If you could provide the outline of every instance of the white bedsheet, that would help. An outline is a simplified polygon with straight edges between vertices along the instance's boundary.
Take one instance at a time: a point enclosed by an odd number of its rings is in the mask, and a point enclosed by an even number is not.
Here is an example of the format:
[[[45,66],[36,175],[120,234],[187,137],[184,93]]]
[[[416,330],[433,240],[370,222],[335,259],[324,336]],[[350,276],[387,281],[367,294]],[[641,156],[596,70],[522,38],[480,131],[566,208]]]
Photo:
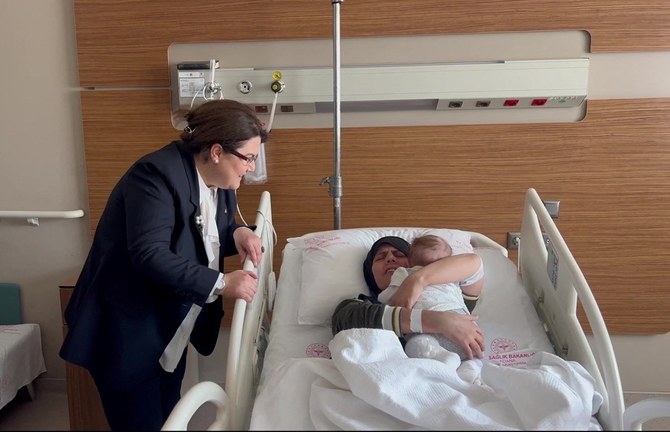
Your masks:
[[[602,403],[602,396],[595,391],[592,378],[580,364],[563,360],[554,354],[539,352],[530,357],[524,367],[502,366],[490,361],[484,361],[481,371],[482,385],[468,383],[460,379],[455,370],[435,360],[407,358],[397,338],[392,332],[378,329],[354,329],[341,332],[328,344],[333,360],[321,358],[287,359],[272,371],[256,401],[250,428],[283,430],[304,429],[418,429],[573,430],[601,429],[592,418]]]
[[[8,325],[0,325],[0,409],[14,398],[20,388],[32,382],[37,376],[46,371],[41,342],[41,336],[39,324],[30,324]]]

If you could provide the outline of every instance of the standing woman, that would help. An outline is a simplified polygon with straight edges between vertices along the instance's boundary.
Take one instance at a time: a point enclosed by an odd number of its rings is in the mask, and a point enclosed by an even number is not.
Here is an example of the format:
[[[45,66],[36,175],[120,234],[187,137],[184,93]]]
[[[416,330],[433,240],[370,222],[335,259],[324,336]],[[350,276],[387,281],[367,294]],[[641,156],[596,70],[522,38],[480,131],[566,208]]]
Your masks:
[[[252,301],[257,285],[255,273],[242,270],[223,273],[223,257],[239,253],[241,262],[248,256],[256,266],[262,253],[260,240],[251,227],[235,223],[236,193],[244,175],[251,170],[267,134],[253,111],[245,105],[230,99],[205,102],[186,115],[187,126],[180,139],[139,159],[122,177],[112,191],[96,230],[92,246],[65,313],[69,330],[60,351],[61,358],[89,370],[97,386],[109,425],[114,430],[159,430],[178,401],[185,370],[186,348],[189,342],[203,355],[209,355],[215,347],[223,313],[222,298]]]

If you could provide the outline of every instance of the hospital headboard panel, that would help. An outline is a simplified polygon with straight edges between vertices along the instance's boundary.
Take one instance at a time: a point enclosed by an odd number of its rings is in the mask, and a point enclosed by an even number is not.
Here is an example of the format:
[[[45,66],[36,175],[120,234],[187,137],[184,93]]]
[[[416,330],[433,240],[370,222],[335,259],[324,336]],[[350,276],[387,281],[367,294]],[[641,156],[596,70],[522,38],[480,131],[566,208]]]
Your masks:
[[[446,226],[480,232],[504,245],[507,231],[518,231],[525,190],[533,186],[544,199],[561,200],[561,213],[556,222],[590,284],[611,334],[649,334],[670,332],[670,286],[666,282],[670,277],[670,248],[670,178],[670,99],[589,100],[585,119],[577,123],[348,128],[342,129],[342,227],[387,226]],[[82,92],[82,100],[89,195],[91,231],[95,229],[108,195],[120,175],[140,155],[177,137],[169,118],[169,89]],[[326,185],[318,185],[321,179],[332,174],[332,128],[318,129],[274,129],[266,147],[269,181],[262,185],[243,185],[238,192],[242,215],[252,224],[259,195],[267,189],[273,196],[273,218],[278,237],[277,249],[282,251],[286,238],[333,228],[333,203]],[[239,266],[237,256],[226,262],[226,266]],[[275,254],[275,269],[280,267],[281,254]]]
[[[325,0],[260,0],[213,2],[209,0],[193,0],[185,2],[150,0],[117,2],[93,0],[74,0],[80,84],[85,87],[106,86],[130,87],[137,86],[165,87],[169,85],[167,54],[169,45],[175,42],[205,42],[286,39],[322,39],[332,37],[332,4]],[[625,0],[505,0],[367,0],[344,2],[341,14],[341,37],[425,35],[528,31],[585,30],[591,34],[591,52],[670,50],[670,4],[665,0],[647,0],[636,2]]]

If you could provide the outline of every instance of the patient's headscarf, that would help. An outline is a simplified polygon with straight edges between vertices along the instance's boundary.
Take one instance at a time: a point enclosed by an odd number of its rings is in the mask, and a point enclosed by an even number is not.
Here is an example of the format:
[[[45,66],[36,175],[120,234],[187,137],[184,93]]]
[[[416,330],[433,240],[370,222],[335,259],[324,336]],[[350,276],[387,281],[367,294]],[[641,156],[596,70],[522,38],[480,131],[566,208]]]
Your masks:
[[[396,236],[387,236],[379,239],[372,245],[363,264],[363,274],[372,296],[376,299],[381,291],[376,282],[372,270],[372,266],[375,255],[380,247],[385,244],[391,245],[408,257],[410,246],[406,240]]]

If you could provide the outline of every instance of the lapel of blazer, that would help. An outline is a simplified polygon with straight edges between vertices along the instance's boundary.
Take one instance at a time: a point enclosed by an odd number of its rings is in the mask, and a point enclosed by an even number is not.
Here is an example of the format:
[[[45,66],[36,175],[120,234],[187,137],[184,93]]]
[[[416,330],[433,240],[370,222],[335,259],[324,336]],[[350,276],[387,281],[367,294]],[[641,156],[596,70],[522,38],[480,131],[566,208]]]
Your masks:
[[[216,218],[217,226],[219,233],[220,237],[225,234],[228,224],[228,205],[227,200],[228,196],[226,190],[219,188],[217,191],[217,214]]]
[[[219,234],[220,248],[220,260],[219,265],[222,270],[224,266],[224,258],[226,254],[228,236],[227,238],[229,224],[228,223],[228,211],[233,211],[233,206],[228,200],[232,194],[227,190],[219,188],[217,191],[217,214],[216,218],[217,228]]]
[[[202,216],[200,208],[200,197],[197,173],[193,156],[183,151],[177,145],[188,183],[189,199],[191,207],[189,213],[189,225],[199,239],[199,243],[204,254],[204,242],[202,234],[203,224]]]

